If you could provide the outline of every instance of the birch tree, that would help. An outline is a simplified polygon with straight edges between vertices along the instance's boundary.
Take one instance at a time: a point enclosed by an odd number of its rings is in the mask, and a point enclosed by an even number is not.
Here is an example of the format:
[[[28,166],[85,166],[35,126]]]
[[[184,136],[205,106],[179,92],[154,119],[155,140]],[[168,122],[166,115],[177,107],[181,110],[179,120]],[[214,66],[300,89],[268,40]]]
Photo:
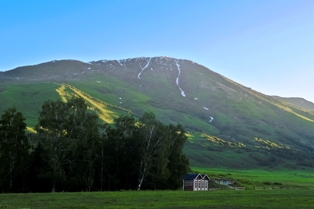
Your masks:
[[[44,160],[48,163],[49,170],[46,175],[52,180],[52,187],[51,191],[55,193],[57,182],[65,181],[66,177],[64,169],[64,165],[69,158],[70,144],[70,140],[66,136],[68,135],[66,122],[69,115],[68,108],[66,107],[66,103],[59,101],[54,101],[48,100],[42,105],[42,109],[39,114],[38,123],[36,127],[36,131],[37,131],[41,140],[42,144],[47,151],[47,153]]]
[[[17,175],[22,172],[24,162],[23,162],[28,154],[29,144],[28,140],[25,134],[26,126],[25,119],[21,112],[17,112],[16,108],[8,108],[2,116],[0,122],[0,160],[1,164],[0,171],[1,181],[3,186],[2,191],[11,191],[14,186],[14,180]]]
[[[46,160],[49,166],[50,170],[48,174],[52,180],[52,192],[56,191],[57,182],[63,182],[68,181],[66,173],[70,174],[72,186],[80,187],[84,187],[84,190],[90,191],[94,180],[94,175],[95,173],[94,166],[97,156],[95,146],[96,148],[99,138],[98,127],[98,116],[95,114],[87,112],[87,106],[84,100],[80,98],[73,97],[67,104],[60,101],[46,101],[42,107],[36,128],[48,153]]]
[[[143,182],[145,178],[149,172],[152,165],[153,165],[153,161],[154,157],[156,157],[159,151],[160,151],[163,144],[163,141],[165,138],[163,133],[158,130],[164,125],[161,122],[157,121],[154,114],[152,113],[145,113],[141,119],[140,117],[139,124],[139,129],[140,151],[140,161],[139,170],[138,185],[137,189],[140,190],[142,186]]]

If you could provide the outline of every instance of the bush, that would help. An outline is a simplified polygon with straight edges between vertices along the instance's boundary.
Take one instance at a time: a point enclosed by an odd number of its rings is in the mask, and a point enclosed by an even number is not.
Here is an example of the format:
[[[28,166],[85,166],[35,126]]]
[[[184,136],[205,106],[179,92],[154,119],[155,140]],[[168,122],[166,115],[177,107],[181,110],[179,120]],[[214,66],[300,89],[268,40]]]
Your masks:
[[[268,181],[263,183],[266,185],[271,185],[272,183]]]

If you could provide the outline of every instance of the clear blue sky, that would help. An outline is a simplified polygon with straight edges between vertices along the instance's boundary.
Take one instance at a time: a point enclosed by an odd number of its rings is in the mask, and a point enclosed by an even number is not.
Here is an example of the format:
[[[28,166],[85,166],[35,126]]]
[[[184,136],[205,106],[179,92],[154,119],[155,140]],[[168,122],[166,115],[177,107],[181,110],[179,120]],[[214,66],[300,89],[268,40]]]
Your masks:
[[[206,0],[66,0],[0,0],[0,71],[5,71],[20,66],[37,64],[48,61],[62,59],[74,59],[86,62],[103,59],[120,59],[144,56],[167,56],[192,60],[207,67],[216,72],[244,85],[266,94],[290,97],[302,97],[314,102],[314,0]]]

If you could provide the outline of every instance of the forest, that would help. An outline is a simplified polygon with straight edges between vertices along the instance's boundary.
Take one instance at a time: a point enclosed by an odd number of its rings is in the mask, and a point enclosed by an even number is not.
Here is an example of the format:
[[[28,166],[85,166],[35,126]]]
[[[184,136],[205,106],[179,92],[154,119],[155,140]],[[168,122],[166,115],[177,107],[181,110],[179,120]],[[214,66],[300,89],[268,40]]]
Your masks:
[[[24,192],[99,191],[176,189],[181,186],[183,175],[190,170],[189,161],[182,151],[184,144],[187,139],[184,128],[179,124],[175,125],[171,124],[166,125],[159,121],[153,113],[145,113],[141,118],[137,119],[130,115],[122,115],[116,118],[113,124],[103,123],[95,112],[91,111],[83,99],[79,97],[73,97],[66,103],[58,100],[54,101],[49,100],[44,102],[39,113],[38,120],[34,134],[26,131],[27,125],[23,116],[16,108],[8,108],[2,115],[0,121],[0,189],[1,193]]]

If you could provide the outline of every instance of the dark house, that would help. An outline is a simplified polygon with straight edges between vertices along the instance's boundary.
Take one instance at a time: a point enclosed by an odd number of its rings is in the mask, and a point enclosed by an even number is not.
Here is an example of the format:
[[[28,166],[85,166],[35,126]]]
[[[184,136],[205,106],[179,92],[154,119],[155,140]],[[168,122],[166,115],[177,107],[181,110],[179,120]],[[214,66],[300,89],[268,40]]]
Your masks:
[[[183,190],[186,191],[201,191],[208,190],[208,185],[209,177],[206,175],[208,174],[187,174],[183,176]]]

